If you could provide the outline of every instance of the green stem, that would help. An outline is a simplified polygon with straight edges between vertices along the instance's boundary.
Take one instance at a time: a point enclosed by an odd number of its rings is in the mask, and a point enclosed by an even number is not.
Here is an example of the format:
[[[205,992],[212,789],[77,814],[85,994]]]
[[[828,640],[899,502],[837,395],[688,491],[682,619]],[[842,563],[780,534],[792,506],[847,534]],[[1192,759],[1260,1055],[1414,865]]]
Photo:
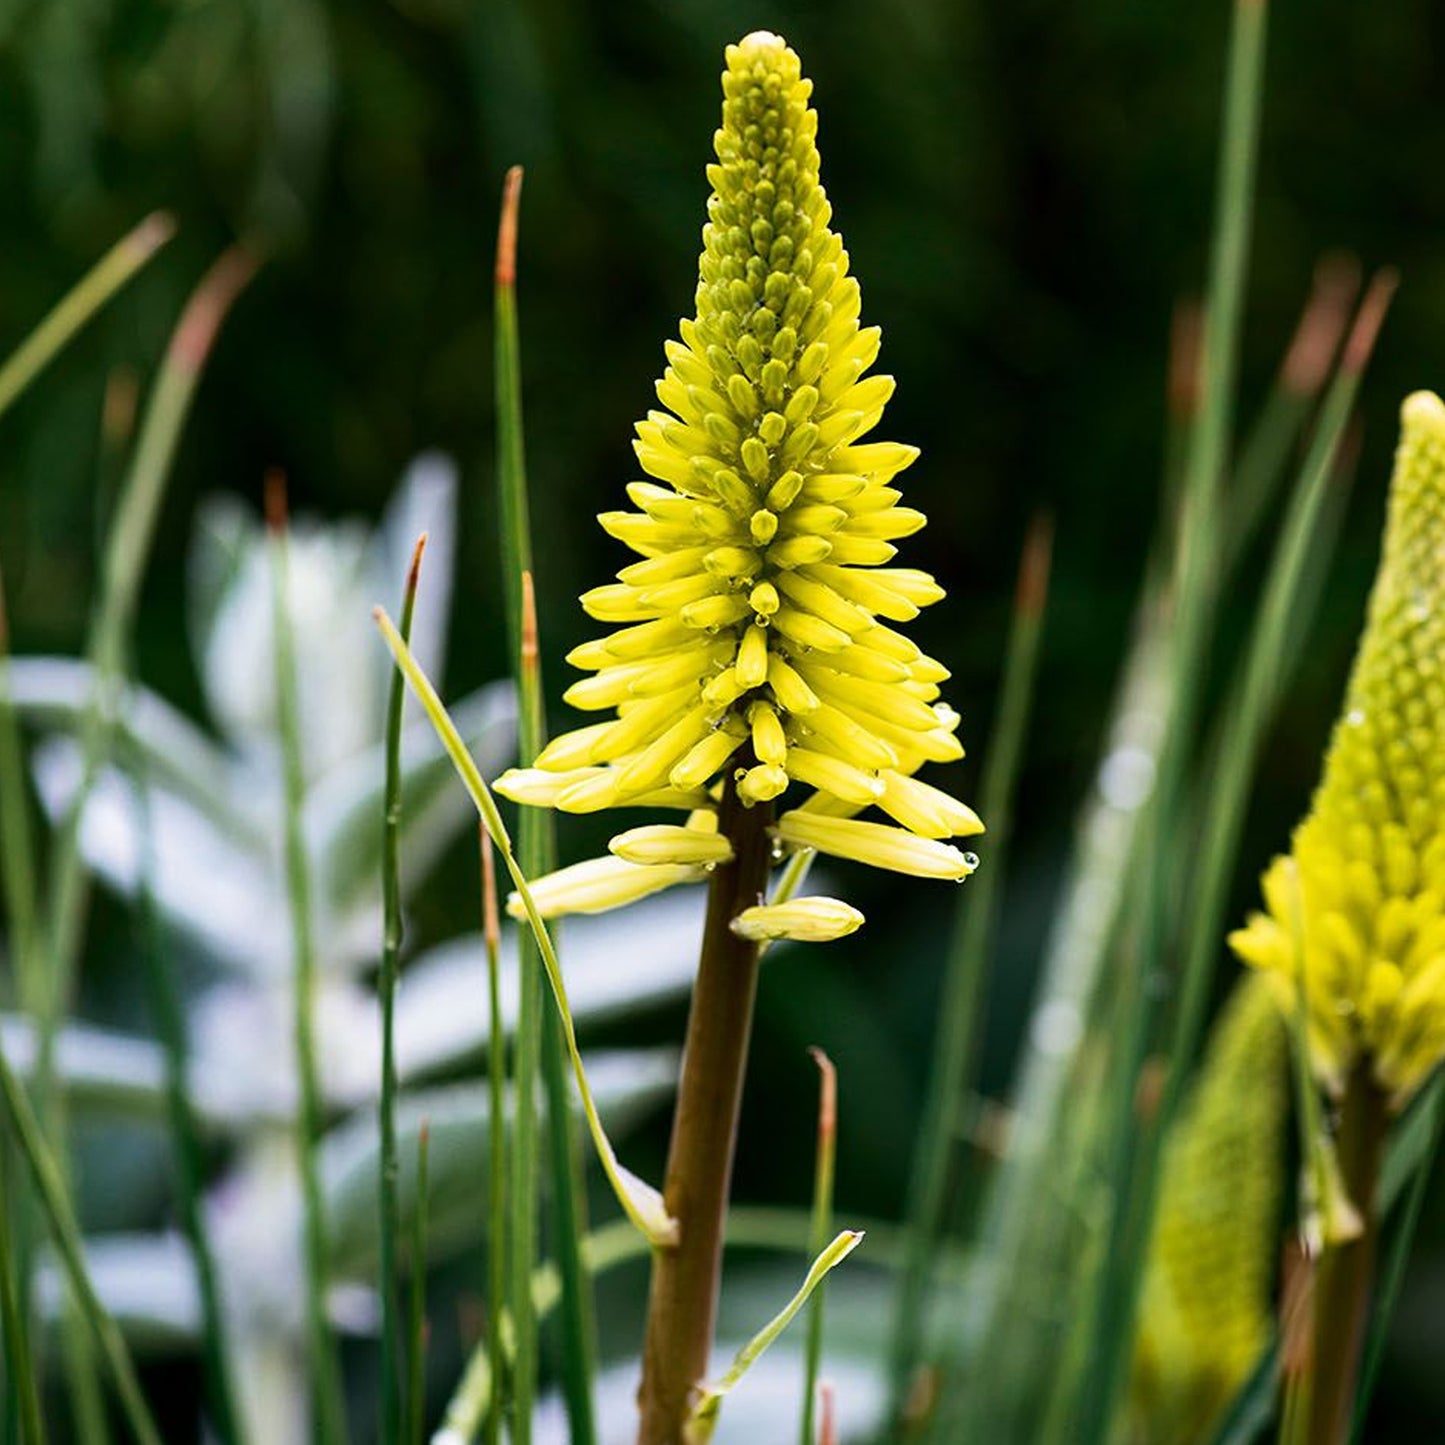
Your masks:
[[[0,1328],[3,1332],[5,1373],[4,1382],[7,1401],[17,1408],[20,1438],[24,1445],[43,1445],[44,1438],[34,1369],[16,1287],[16,1277],[7,1222],[0,1219]],[[0,1201],[8,1198],[4,1177],[0,1174]],[[8,1163],[4,1150],[0,1150],[0,1169]]]
[[[1388,1099],[1370,1077],[1367,1066],[1358,1066],[1346,1085],[1337,1143],[1341,1171],[1348,1194],[1362,1218],[1362,1233],[1346,1243],[1325,1245],[1315,1281],[1311,1401],[1307,1445],[1345,1445],[1349,1435],[1373,1283],[1378,1233],[1377,1185],[1380,1163],[1389,1123]]]
[[[500,921],[492,844],[484,823],[479,824],[481,858],[484,938],[487,961],[489,1022],[488,1077],[491,1126],[489,1140],[488,1273],[486,1361],[491,1401],[486,1417],[485,1445],[500,1445],[505,1397],[506,1367],[502,1322],[505,1311],[508,1260],[506,1219],[507,1177],[505,1113],[506,1040],[500,997]]]
[[[528,1283],[536,1257],[536,1178],[537,1132],[535,1084],[539,1069],[546,1098],[548,1159],[554,1244],[562,1279],[562,1386],[574,1445],[591,1445],[597,1435],[592,1389],[596,1352],[595,1302],[580,1257],[580,1241],[586,1230],[580,1156],[569,1092],[567,1057],[560,1019],[544,1006],[541,958],[534,941],[523,933],[519,948],[520,991],[515,1056],[517,1109],[512,1177],[518,1226],[512,1230],[512,1305],[518,1345],[513,1375],[517,1423],[514,1445],[524,1445],[530,1437],[531,1402],[535,1390],[536,1346]],[[499,495],[506,606],[519,696],[519,758],[528,765],[546,745],[546,727],[532,580],[533,567],[521,392],[520,347],[515,288],[521,169],[513,166],[506,179],[500,215],[495,272],[495,361]],[[524,808],[519,825],[519,862],[529,879],[556,868],[554,828],[550,811]]]
[[[387,708],[382,860],[383,941],[378,983],[382,1020],[382,1072],[379,1111],[380,1148],[379,1191],[380,1231],[379,1287],[382,1319],[381,1351],[380,1438],[384,1445],[400,1441],[401,1424],[398,1367],[401,1336],[397,1295],[397,1238],[399,1230],[398,1186],[399,1182],[395,1114],[398,1085],[394,1033],[395,999],[403,934],[399,854],[401,811],[401,736],[406,685],[403,673],[396,666],[390,683]],[[426,540],[425,533],[417,542],[405,582],[398,629],[404,641],[410,640],[421,562]]]
[[[407,1395],[409,1414],[407,1437],[408,1445],[422,1445],[425,1419],[425,1375],[426,1325],[425,1312],[427,1255],[429,1127],[424,1122],[419,1133],[416,1184],[416,1199],[411,1246],[411,1278],[408,1341],[409,1378]]]
[[[46,1146],[41,1127],[4,1054],[0,1048],[0,1094],[9,1122],[29,1167],[33,1183],[45,1213],[78,1316],[83,1319],[112,1374],[122,1409],[138,1445],[162,1445],[160,1433],[147,1405],[124,1337],[100,1299],[87,1272],[79,1224],[72,1209],[58,1162]]]
[[[836,1071],[830,1059],[820,1048],[809,1050],[820,1071],[820,1084],[810,1256],[816,1258],[825,1249],[832,1234],[833,1200],[836,1155],[837,1111]],[[801,1445],[816,1445],[815,1417],[824,1337],[826,1289],[821,1279],[810,1303],[805,1359],[804,1397],[800,1436]]]
[[[731,932],[731,920],[764,897],[771,858],[770,806],[744,807],[728,779],[720,806],[719,831],[733,844],[733,863],[717,869],[711,880],[699,968],[691,1004],[664,1188],[666,1212],[678,1221],[679,1243],[654,1251],[640,1394],[641,1426],[637,1445],[680,1445],[694,1390],[705,1375],[715,1322],[723,1232],[757,982],[759,949]]]
[[[949,1177],[966,1096],[974,1077],[989,951],[997,920],[1013,797],[1027,728],[1042,630],[1051,550],[1051,524],[1038,519],[1031,528],[1023,553],[1015,612],[1006,652],[1000,700],[981,785],[980,808],[988,830],[989,860],[961,899],[948,957],[931,1067],[910,1185],[910,1243],[895,1305],[891,1367],[892,1416],[901,1417],[908,1396],[911,1373],[917,1365],[933,1281],[932,1263],[945,1222]]]
[[[326,1225],[317,1161],[317,1146],[325,1122],[314,1035],[316,974],[310,870],[303,827],[306,788],[289,601],[286,503],[283,480],[275,472],[267,478],[267,510],[272,562],[275,685],[284,782],[285,861],[293,937],[294,1046],[300,1105],[296,1128],[297,1163],[303,1198],[305,1263],[305,1314],[310,1368],[313,1376],[317,1436],[324,1445],[339,1445],[346,1437],[345,1410],[339,1366],[329,1331],[326,1311],[327,1259]]]
[[[165,1052],[167,1110],[176,1163],[181,1216],[195,1264],[203,1324],[204,1371],[213,1427],[223,1445],[240,1445],[242,1438],[230,1372],[215,1259],[204,1211],[204,1170],[201,1134],[188,1084],[188,1060],[182,1011],[154,898],[155,865],[149,789],[142,760],[135,764],[141,815],[142,862],[139,912],[144,939],[142,952],[161,1044]]]
[[[157,212],[147,217],[116,243],[36,327],[0,368],[0,416],[85,324],[175,233],[174,221],[167,213]]]

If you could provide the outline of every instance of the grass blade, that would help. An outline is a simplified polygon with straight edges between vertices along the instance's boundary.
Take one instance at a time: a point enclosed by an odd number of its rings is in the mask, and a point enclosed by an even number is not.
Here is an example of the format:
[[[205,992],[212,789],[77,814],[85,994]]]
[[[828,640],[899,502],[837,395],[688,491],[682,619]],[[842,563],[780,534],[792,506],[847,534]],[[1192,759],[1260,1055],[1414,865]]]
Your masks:
[[[112,1374],[123,1413],[138,1445],[162,1445],[161,1436],[145,1400],[133,1362],[121,1332],[96,1293],[86,1269],[80,1232],[58,1163],[45,1143],[40,1125],[4,1054],[0,1049],[0,1096],[13,1133],[25,1156],[36,1191],[46,1214],[64,1273],[77,1309]]]
[[[506,1308],[508,1263],[506,1217],[507,1198],[505,1109],[506,1043],[500,995],[500,920],[492,845],[484,823],[479,824],[483,909],[483,933],[487,962],[489,1019],[488,1082],[492,1125],[489,1142],[488,1221],[488,1317],[485,1359],[489,1389],[493,1392],[486,1418],[486,1445],[500,1445],[504,1403],[505,1363],[502,1321]]]
[[[1033,696],[1051,560],[1052,526],[1046,519],[1034,520],[1023,550],[1013,622],[1006,650],[1000,699],[980,791],[980,807],[989,831],[990,861],[970,898],[961,901],[945,971],[945,986],[910,1188],[910,1244],[907,1263],[901,1275],[896,1306],[891,1367],[892,1415],[903,1411],[928,1309],[932,1258],[945,1223],[948,1178],[965,1096],[973,1081],[986,970],[998,914],[1013,800]]]
[[[827,1275],[863,1241],[863,1231],[844,1230],[814,1260],[801,1287],[779,1313],[740,1350],[725,1375],[715,1384],[705,1385],[684,1430],[684,1445],[704,1445],[711,1439],[724,1400],[756,1361],[774,1342],[805,1304]]]
[[[401,813],[401,740],[406,684],[399,670],[394,670],[389,688],[385,738],[385,778],[382,855],[383,939],[378,983],[382,1023],[382,1072],[379,1111],[381,1145],[379,1179],[381,1342],[380,1440],[386,1445],[399,1441],[401,1425],[398,1368],[401,1342],[397,1295],[398,1173],[395,1108],[398,1085],[394,1032],[395,999],[403,934],[399,852]],[[427,539],[424,533],[417,541],[405,582],[399,618],[402,640],[410,641],[420,567]]]
[[[377,607],[374,614],[380,631],[424,708],[501,855],[516,888],[537,942],[561,1021],[564,1036],[593,1143],[611,1187],[628,1218],[654,1247],[668,1247],[677,1241],[677,1222],[668,1214],[660,1192],[622,1166],[606,1134],[580,1057],[562,972],[545,923],[538,912],[526,878],[516,858],[509,835],[495,801],[434,688],[401,639],[384,610]]]
[[[175,234],[174,219],[165,212],[152,213],[116,243],[35,328],[17,350],[0,367],[0,416],[88,321]]]
[[[188,1084],[188,1061],[181,1001],[177,992],[153,889],[156,867],[151,820],[149,782],[140,763],[138,774],[142,863],[138,900],[143,941],[141,949],[159,1036],[165,1056],[167,1111],[176,1169],[181,1218],[194,1261],[202,1315],[204,1372],[211,1413],[211,1424],[222,1445],[241,1445],[241,1434],[228,1361],[225,1318],[221,1306],[214,1253],[204,1211],[204,1175],[202,1138]]]
[[[1107,1255],[1109,1279],[1095,1328],[1117,1344],[1096,1354],[1114,1374],[1111,1383],[1094,1381],[1090,1393],[1117,1399],[1130,1356],[1116,1341],[1132,1340],[1143,1253],[1147,1247],[1163,1143],[1183,1095],[1206,1009],[1213,962],[1218,954],[1231,867],[1237,848],[1256,759],[1276,703],[1291,629],[1318,540],[1328,481],[1332,478],[1363,370],[1396,283],[1392,274],[1381,274],[1373,283],[1358,316],[1297,484],[1269,573],[1250,642],[1237,699],[1229,709],[1219,751],[1219,771],[1210,783],[1199,852],[1191,869],[1193,904],[1189,916],[1177,1007],[1171,1031],[1167,1073],[1158,1111],[1142,1141],[1132,1190],[1122,1179]],[[1133,1101],[1117,1127],[1131,1128]]]
[[[21,1312],[8,1222],[0,1219],[0,1333],[3,1337],[4,1365],[3,1383],[7,1404],[16,1410],[16,1421],[22,1445],[43,1445],[44,1440],[34,1366],[30,1353],[28,1333]],[[0,1173],[0,1199],[10,1199],[4,1176]],[[8,1150],[0,1150],[0,1171],[8,1166]]]
[[[324,1124],[314,1033],[316,971],[309,862],[302,825],[305,784],[289,598],[286,500],[283,479],[274,471],[267,477],[266,506],[272,571],[275,681],[285,792],[285,859],[294,948],[294,1044],[300,1099],[296,1131],[297,1158],[304,1208],[306,1326],[318,1439],[325,1445],[338,1445],[346,1439],[345,1407],[338,1361],[329,1330],[326,1310],[327,1258],[326,1229],[315,1150]]]
[[[813,1047],[810,1052],[820,1071],[820,1084],[812,1226],[811,1255],[818,1256],[826,1246],[832,1226],[837,1127],[836,1071],[830,1059],[820,1048]],[[825,1289],[820,1282],[810,1308],[805,1359],[804,1400],[801,1425],[801,1445],[816,1445],[815,1418],[825,1325]]]
[[[409,1412],[407,1439],[410,1445],[420,1445],[424,1437],[426,1324],[425,1310],[427,1260],[427,1229],[429,1130],[424,1122],[419,1135],[417,1165],[417,1206],[414,1214],[411,1247],[411,1280],[408,1328],[408,1351],[409,1373],[407,1397]]]
[[[517,1218],[525,1223],[512,1234],[512,1309],[517,1331],[514,1389],[519,1445],[528,1440],[536,1364],[528,1284],[535,1256],[536,1147],[533,1081],[539,1064],[547,1102],[549,1166],[553,1220],[552,1236],[563,1282],[561,1374],[573,1445],[592,1445],[596,1435],[592,1389],[596,1352],[595,1302],[578,1253],[586,1225],[575,1125],[567,1100],[566,1058],[558,1019],[542,1007],[541,961],[531,939],[523,935],[520,952],[521,990],[514,1062],[519,1108],[515,1129],[512,1180]],[[521,167],[512,167],[506,178],[500,217],[495,272],[495,366],[501,547],[513,666],[519,693],[519,763],[528,766],[546,744],[545,712],[532,582],[533,565],[520,374],[520,346],[515,289]],[[550,810],[524,808],[519,819],[518,856],[524,874],[539,878],[557,866],[553,818]]]

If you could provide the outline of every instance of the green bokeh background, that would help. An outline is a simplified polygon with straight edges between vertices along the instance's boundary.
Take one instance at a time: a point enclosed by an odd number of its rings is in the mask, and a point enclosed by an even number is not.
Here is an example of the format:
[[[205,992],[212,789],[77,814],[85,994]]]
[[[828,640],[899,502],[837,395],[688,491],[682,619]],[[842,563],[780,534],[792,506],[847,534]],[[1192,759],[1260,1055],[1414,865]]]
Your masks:
[[[950,690],[974,758],[988,736],[1018,549],[1029,515],[1046,508],[1058,524],[1054,587],[988,1043],[986,1084],[1002,1087],[1076,806],[1088,781],[1157,505],[1169,312],[1204,276],[1227,7],[1221,0],[845,3],[472,3],[444,0],[0,0],[0,349],[6,349],[116,236],[154,206],[176,213],[180,236],[0,425],[0,552],[19,651],[76,651],[89,605],[105,488],[97,485],[99,417],[106,376],[121,367],[147,376],[186,290],[226,240],[249,236],[270,258],[224,332],[184,442],[143,601],[138,661],[144,680],[191,711],[201,707],[182,620],[184,553],[197,500],[218,488],[257,499],[264,467],[286,469],[296,510],[376,514],[410,456],[439,445],[462,466],[464,525],[449,683],[454,693],[501,672],[503,653],[491,490],[490,274],[497,194],[507,164],[526,166],[519,287],[543,640],[556,698],[563,652],[587,633],[574,596],[610,575],[621,554],[589,521],[634,477],[630,425],[650,405],[663,342],[691,304],[723,45],[757,25],[784,33],[815,80],[825,181],[898,391],[885,430],[924,449],[908,490],[932,523],[905,551],[951,589],[916,633],[956,674]],[[1320,254],[1337,248],[1402,270],[1401,292],[1363,392],[1360,476],[1317,624],[1263,766],[1238,877],[1238,909],[1308,797],[1374,564],[1398,401],[1416,386],[1445,387],[1445,13],[1433,0],[1282,0],[1274,7],[1244,368],[1247,423],[1279,358]],[[813,1083],[803,1044],[824,1043],[842,1069],[841,1207],[885,1215],[899,1209],[952,893],[849,876],[871,925],[847,946],[799,955],[766,976],[738,1175],[744,1197],[800,1202],[806,1197]],[[1445,1437],[1445,1203],[1436,1189],[1397,1326],[1372,1440]],[[129,980],[123,919],[102,902],[92,945],[88,1009],[123,1015]],[[421,933],[441,937],[471,924],[470,865],[460,851],[422,898]],[[597,832],[565,823],[562,847],[581,856]],[[666,1137],[659,1126],[638,1160],[654,1174]],[[1226,605],[1226,647],[1244,600]],[[646,1028],[676,1038],[680,1015]]]

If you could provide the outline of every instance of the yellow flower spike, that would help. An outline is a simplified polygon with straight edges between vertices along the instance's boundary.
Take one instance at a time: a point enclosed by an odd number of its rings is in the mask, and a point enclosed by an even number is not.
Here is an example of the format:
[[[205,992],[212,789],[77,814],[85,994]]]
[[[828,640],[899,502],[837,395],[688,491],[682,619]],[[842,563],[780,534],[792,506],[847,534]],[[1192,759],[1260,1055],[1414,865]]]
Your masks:
[[[735,934],[756,941],[788,940],[814,942],[832,941],[852,933],[864,922],[864,916],[859,910],[842,901],[823,897],[804,897],[778,904],[757,906],[744,910],[729,925]]]
[[[1445,1056],[1445,929],[1442,925],[1442,861],[1445,851],[1445,562],[1445,405],[1432,393],[1418,392],[1405,401],[1381,560],[1345,699],[1309,814],[1294,833],[1290,855],[1271,864],[1263,883],[1265,907],[1229,938],[1242,960],[1275,975],[1288,1008],[1303,975],[1311,1064],[1317,1078],[1335,1093],[1355,1066],[1365,1064],[1397,1108],[1403,1106]]]
[[[937,703],[947,671],[894,628],[945,595],[928,573],[892,564],[898,543],[924,525],[923,511],[905,504],[898,478],[919,456],[915,447],[869,438],[895,388],[892,377],[872,373],[882,334],[860,323],[861,295],[820,180],[816,116],[797,56],[778,37],[760,32],[730,49],[693,316],[667,344],[654,407],[636,427],[634,450],[645,477],[625,486],[631,510],[602,510],[601,527],[633,554],[610,582],[583,592],[582,608],[612,631],[571,651],[568,661],[588,674],[565,693],[571,705],[614,718],[557,738],[528,771],[504,775],[500,789],[517,801],[582,813],[667,799],[667,806],[727,786],[747,806],[771,807],[793,787],[819,790],[809,816],[881,806],[900,827],[860,823],[850,855],[930,876],[963,878],[973,865],[939,840],[980,830],[973,812],[937,788],[911,779],[924,764],[961,758],[956,714]],[[668,833],[633,832],[617,847],[628,858],[662,858],[673,845],[681,868],[701,845]]]
[[[1130,1393],[1135,1437],[1161,1443],[1202,1440],[1251,1372],[1272,1329],[1272,1285],[1277,1257],[1280,1205],[1284,1179],[1283,1146],[1288,1103],[1287,1035],[1270,982],[1252,975],[1238,984],[1214,1028],[1197,1081],[1169,1137],[1144,1287]]]

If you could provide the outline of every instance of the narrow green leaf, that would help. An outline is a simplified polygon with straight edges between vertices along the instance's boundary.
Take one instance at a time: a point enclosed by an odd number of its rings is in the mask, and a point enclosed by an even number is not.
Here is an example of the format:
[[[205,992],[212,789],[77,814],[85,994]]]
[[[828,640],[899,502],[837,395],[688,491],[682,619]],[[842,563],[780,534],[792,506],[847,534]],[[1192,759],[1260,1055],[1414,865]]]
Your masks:
[[[549,934],[532,897],[528,882],[513,852],[511,840],[494,798],[462,741],[441,700],[382,608],[374,612],[379,629],[436,729],[460,777],[500,853],[517,890],[538,944],[562,1024],[565,1040],[595,1148],[616,1197],[630,1219],[655,1247],[668,1247],[677,1241],[677,1222],[667,1213],[661,1193],[622,1166],[605,1132],[581,1060],[561,969]]]
[[[816,1258],[801,1287],[784,1308],[739,1351],[726,1374],[715,1384],[705,1385],[684,1429],[684,1445],[706,1445],[714,1433],[723,1403],[729,1393],[743,1378],[756,1361],[778,1337],[801,1309],[829,1272],[851,1253],[863,1240],[864,1232],[844,1230]]]

